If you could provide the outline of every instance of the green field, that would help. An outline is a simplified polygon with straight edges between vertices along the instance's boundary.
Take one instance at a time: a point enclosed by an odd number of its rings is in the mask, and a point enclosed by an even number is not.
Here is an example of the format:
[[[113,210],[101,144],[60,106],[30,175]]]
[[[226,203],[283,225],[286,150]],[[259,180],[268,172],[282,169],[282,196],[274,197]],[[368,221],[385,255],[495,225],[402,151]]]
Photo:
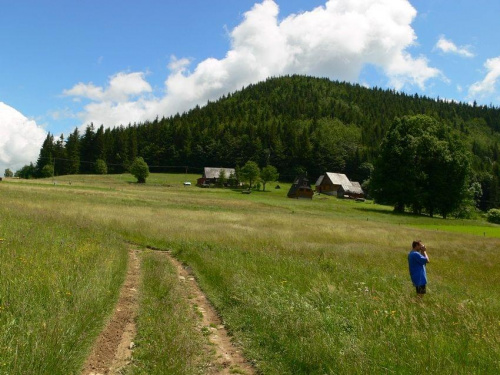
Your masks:
[[[268,183],[268,191],[245,194],[233,189],[205,189],[182,186],[183,181],[195,182],[197,175],[153,174],[143,186],[135,183],[131,175],[101,176],[66,176],[48,180],[24,180],[6,179],[0,183],[0,346],[0,374],[78,374],[95,337],[112,310],[125,274],[128,243],[168,250],[193,270],[200,284],[245,355],[261,374],[422,374],[500,374],[500,228],[482,221],[448,220],[410,215],[394,215],[389,207],[320,196],[310,201],[285,198],[289,185],[281,183],[281,190]],[[201,349],[206,338],[195,326],[196,314],[188,308],[187,297],[177,286],[173,267],[147,250],[141,255],[143,270],[136,351],[129,374],[202,374],[206,353]],[[413,239],[423,239],[430,254],[428,295],[418,301],[408,275],[406,257]]]

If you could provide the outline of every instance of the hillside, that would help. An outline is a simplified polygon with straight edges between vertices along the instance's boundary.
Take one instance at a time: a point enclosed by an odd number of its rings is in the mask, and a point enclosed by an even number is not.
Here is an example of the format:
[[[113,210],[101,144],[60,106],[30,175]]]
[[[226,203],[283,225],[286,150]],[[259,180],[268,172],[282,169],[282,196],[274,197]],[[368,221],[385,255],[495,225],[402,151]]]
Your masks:
[[[61,159],[55,166],[55,175],[94,172],[94,161],[101,159],[106,161],[110,173],[121,173],[135,156],[143,156],[153,172],[184,171],[188,166],[190,171],[199,172],[205,166],[240,166],[251,159],[263,166],[269,163],[277,167],[282,179],[289,180],[305,170],[313,179],[326,171],[342,172],[361,182],[369,176],[369,164],[376,158],[381,140],[394,118],[407,115],[424,114],[434,117],[454,129],[466,140],[473,155],[474,179],[481,183],[483,194],[481,206],[485,209],[499,204],[498,144],[500,139],[500,108],[456,103],[399,93],[393,90],[371,89],[343,82],[335,82],[325,79],[301,76],[285,76],[264,81],[223,97],[201,108],[197,107],[185,113],[148,122],[107,129],[90,124],[82,135],[76,129],[66,140],[63,135],[57,140],[49,134],[40,154],[36,169],[39,173],[44,165],[55,159]]]

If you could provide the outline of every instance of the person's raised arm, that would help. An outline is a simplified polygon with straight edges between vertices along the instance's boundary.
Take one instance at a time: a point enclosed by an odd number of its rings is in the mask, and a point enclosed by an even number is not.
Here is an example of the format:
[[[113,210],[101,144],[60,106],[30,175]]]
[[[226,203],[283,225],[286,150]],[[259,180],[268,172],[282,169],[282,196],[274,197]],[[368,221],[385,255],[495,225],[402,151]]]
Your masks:
[[[430,262],[430,260],[428,254],[427,254],[425,245],[422,245],[420,251],[421,255],[422,255],[426,258],[428,263]]]

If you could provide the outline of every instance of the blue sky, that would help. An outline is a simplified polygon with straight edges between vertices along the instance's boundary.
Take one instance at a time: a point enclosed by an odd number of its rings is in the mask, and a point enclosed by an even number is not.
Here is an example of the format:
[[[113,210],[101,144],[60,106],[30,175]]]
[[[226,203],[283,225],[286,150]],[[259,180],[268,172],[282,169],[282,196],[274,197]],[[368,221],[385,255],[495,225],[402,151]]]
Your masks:
[[[182,112],[267,77],[297,73],[355,82],[371,87],[376,86],[451,100],[500,106],[500,2],[488,0],[467,1],[463,0],[218,0],[136,0],[84,0],[0,0],[0,175],[6,167],[15,170],[37,158],[41,143],[49,131],[59,137],[91,122],[108,127],[143,121]]]

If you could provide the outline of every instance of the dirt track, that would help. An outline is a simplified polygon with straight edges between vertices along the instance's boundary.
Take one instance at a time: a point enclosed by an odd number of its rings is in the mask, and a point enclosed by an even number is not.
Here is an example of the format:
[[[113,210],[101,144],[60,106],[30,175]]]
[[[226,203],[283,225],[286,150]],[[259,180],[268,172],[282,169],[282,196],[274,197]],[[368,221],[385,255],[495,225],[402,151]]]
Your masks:
[[[132,360],[133,348],[133,342],[136,331],[135,320],[138,309],[138,299],[140,280],[140,250],[129,249],[129,265],[125,281],[120,292],[120,296],[113,315],[105,328],[98,337],[90,354],[85,363],[82,375],[101,375],[108,374],[117,375],[122,373]],[[206,349],[209,354],[214,352],[207,370],[209,374],[254,374],[255,370],[243,357],[240,352],[233,344],[219,317],[199,287],[194,277],[173,257],[167,252],[161,251],[176,266],[179,282],[186,286],[193,297],[189,300],[192,305],[196,305],[202,316],[201,321],[192,323],[197,325],[198,329],[208,331],[209,342]]]
[[[101,333],[96,341],[89,357],[88,357],[81,375],[119,374],[121,369],[127,366],[130,361],[132,353],[132,343],[136,332],[135,319],[138,307],[138,289],[140,277],[140,266],[138,254],[138,250],[130,250],[129,251],[129,265],[125,281],[121,289],[119,299],[113,315],[105,328]]]
[[[199,328],[208,330],[209,334],[209,340],[215,350],[215,354],[210,369],[210,374],[232,374],[236,373],[243,374],[254,374],[255,372],[253,368],[243,357],[240,350],[233,344],[219,316],[199,287],[195,279],[182,265],[179,261],[167,253],[172,263],[176,266],[180,281],[184,283],[194,297],[189,301],[193,304],[196,304],[198,309],[202,315],[202,320],[199,324]]]

